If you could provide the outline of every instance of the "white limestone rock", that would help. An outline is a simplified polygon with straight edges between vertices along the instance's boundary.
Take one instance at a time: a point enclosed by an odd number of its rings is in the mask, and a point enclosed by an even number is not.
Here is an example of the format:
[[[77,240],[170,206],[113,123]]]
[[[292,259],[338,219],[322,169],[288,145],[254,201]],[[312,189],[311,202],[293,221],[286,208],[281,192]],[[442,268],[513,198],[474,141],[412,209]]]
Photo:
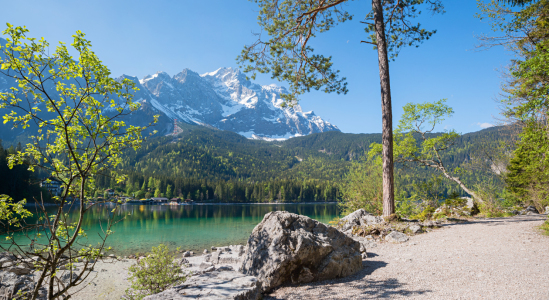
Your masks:
[[[350,276],[362,268],[362,258],[360,252],[360,244],[336,229],[323,224],[307,217],[283,211],[275,211],[265,215],[263,221],[255,227],[247,243],[247,249],[240,269],[244,274],[256,276],[262,284],[262,291],[268,291],[286,282],[298,283]]]
[[[260,299],[261,294],[260,283],[254,276],[247,276],[238,272],[232,271],[220,271],[218,270],[191,277],[183,284],[169,289],[163,292],[153,295],[145,297],[144,300],[173,300],[190,299],[213,300],[255,300]]]

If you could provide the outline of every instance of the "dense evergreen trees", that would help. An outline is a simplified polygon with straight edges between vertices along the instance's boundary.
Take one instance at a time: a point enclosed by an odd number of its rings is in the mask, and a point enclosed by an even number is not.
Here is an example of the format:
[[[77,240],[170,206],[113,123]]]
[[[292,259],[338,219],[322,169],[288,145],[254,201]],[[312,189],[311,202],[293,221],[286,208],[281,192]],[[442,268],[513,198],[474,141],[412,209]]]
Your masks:
[[[347,134],[339,132],[329,132],[294,138],[281,142],[269,142],[249,140],[235,133],[188,125],[184,128],[184,132],[176,137],[170,136],[155,138],[145,142],[141,150],[126,153],[121,171],[128,175],[128,179],[125,183],[117,185],[107,177],[100,177],[96,180],[100,188],[116,188],[118,193],[143,198],[157,196],[189,198],[200,201],[232,202],[313,201],[336,201],[341,199],[341,184],[349,171],[352,163],[363,158],[373,142],[381,141],[381,134]],[[491,144],[509,138],[509,132],[504,128],[493,128],[464,135],[456,140],[456,146],[448,150],[443,157],[445,164],[454,169],[471,160],[477,153],[481,152],[484,144]],[[395,176],[399,185],[398,195],[411,195],[414,188],[434,176],[433,171],[425,168],[404,169]],[[488,170],[460,175],[463,181],[473,183],[485,180]],[[445,182],[441,187],[441,193],[445,195],[455,192],[460,192],[458,187]]]
[[[9,154],[13,154],[21,150],[21,146],[19,143],[16,147],[10,146],[7,150],[2,146],[2,142],[0,139],[0,194],[4,194],[8,195],[17,201],[22,200],[24,197],[28,202],[32,202],[33,196],[40,200],[40,193],[42,190],[39,186],[39,179],[34,173],[27,170],[27,166],[23,165],[16,165],[11,170],[8,166],[7,158]],[[50,199],[49,194],[44,190],[43,196],[47,202]]]

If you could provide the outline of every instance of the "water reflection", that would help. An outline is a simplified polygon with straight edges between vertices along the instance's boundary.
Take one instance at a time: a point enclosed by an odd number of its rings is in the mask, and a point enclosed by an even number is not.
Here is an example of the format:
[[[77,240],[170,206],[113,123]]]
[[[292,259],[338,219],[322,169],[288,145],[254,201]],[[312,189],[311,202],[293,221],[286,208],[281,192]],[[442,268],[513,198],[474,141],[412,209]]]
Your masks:
[[[253,229],[263,218],[266,213],[277,210],[283,210],[308,216],[325,223],[331,220],[339,214],[337,204],[271,204],[267,205],[182,205],[178,206],[162,205],[126,205],[119,207],[114,217],[118,222],[111,228],[115,233],[109,237],[107,244],[113,247],[116,254],[123,255],[139,253],[150,251],[151,247],[163,243],[174,249],[180,247],[186,250],[202,250],[211,246],[220,246],[232,244],[245,244],[249,235]],[[88,238],[82,242],[86,244],[94,244],[98,242],[97,234],[101,232],[101,225],[105,226],[113,207],[108,205],[98,205],[90,208],[83,221],[83,228],[87,231]],[[77,212],[73,209],[68,211],[70,221],[75,222],[77,218]]]

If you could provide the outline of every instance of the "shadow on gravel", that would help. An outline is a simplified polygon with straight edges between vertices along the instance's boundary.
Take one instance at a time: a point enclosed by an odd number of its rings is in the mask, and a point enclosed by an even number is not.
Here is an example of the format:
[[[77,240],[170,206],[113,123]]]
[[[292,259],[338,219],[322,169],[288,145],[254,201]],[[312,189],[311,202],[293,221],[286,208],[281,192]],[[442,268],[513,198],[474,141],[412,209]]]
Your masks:
[[[368,260],[363,262],[364,268],[356,274],[349,277],[301,285],[299,290],[294,289],[280,298],[267,295],[262,299],[268,300],[297,299],[346,299],[350,298],[355,299],[380,299],[400,297],[410,297],[430,293],[430,290],[417,290],[407,287],[406,283],[399,282],[397,279],[393,278],[382,280],[369,279],[367,276],[373,273],[376,269],[385,267],[388,263],[381,261],[372,261]],[[290,287],[298,287],[295,285],[287,285]]]
[[[548,215],[541,214],[537,215],[522,216],[508,217],[500,218],[482,219],[478,219],[470,220],[463,222],[443,224],[439,225],[439,227],[443,227],[460,225],[479,224],[496,225],[503,225],[506,223],[514,223],[533,222],[542,221],[546,219]]]

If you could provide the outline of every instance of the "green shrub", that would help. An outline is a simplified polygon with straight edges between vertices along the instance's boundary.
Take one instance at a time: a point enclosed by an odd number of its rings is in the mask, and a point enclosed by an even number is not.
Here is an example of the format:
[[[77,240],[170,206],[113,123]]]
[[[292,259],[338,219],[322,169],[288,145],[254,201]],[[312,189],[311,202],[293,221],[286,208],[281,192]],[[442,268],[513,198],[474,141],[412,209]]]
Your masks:
[[[183,273],[181,268],[175,260],[175,256],[170,254],[167,246],[162,244],[157,247],[152,247],[152,252],[145,258],[140,260],[134,265],[130,266],[129,270],[130,274],[129,280],[131,283],[131,288],[126,290],[126,299],[142,299],[146,296],[161,292],[174,285],[182,283],[187,279],[187,274]]]
[[[422,221],[424,221],[431,218],[432,217],[434,212],[435,212],[435,208],[431,206],[427,206],[421,213],[414,215],[411,216],[411,219],[418,219]]]
[[[547,220],[541,225],[540,229],[541,229],[543,234],[548,235],[549,235],[549,219]]]
[[[458,198],[449,198],[444,201],[444,204],[451,208],[462,207],[466,205],[467,204],[467,200],[466,199]]]
[[[415,195],[410,196],[412,197],[406,197],[406,195],[400,195],[395,197],[396,207],[395,209],[397,214],[401,217],[405,217],[407,218],[417,213],[418,207],[418,203],[417,196]]]
[[[361,208],[375,215],[381,215],[383,210],[382,183],[382,168],[380,164],[372,160],[360,161],[353,162],[352,166],[343,183],[341,189],[343,201],[340,202],[343,214],[347,215]]]

